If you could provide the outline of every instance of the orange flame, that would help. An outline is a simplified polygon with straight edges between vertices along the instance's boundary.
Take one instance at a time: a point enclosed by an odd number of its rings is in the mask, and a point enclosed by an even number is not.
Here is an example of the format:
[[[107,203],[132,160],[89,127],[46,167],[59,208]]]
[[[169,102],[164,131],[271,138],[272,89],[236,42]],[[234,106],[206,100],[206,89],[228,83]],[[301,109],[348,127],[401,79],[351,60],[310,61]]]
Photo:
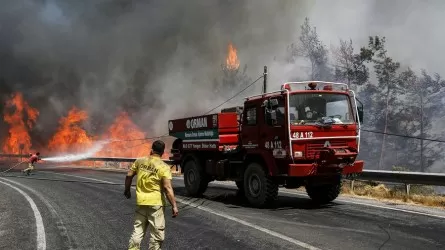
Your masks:
[[[23,99],[23,95],[20,93],[16,93],[11,96],[11,98],[6,102],[4,118],[4,121],[10,125],[9,134],[3,146],[3,150],[5,153],[18,154],[22,153],[23,154],[28,153],[30,150],[32,145],[30,136],[28,130],[32,128],[35,123],[37,118],[39,114],[38,110],[32,107]],[[25,114],[27,119],[26,124],[25,123]],[[9,112],[12,108],[14,112]],[[20,148],[21,144],[24,147]]]
[[[237,57],[237,50],[233,45],[232,43],[229,43],[228,48],[228,52],[226,60],[226,65],[227,69],[232,70],[237,70],[239,67],[240,63]]]
[[[129,116],[126,112],[122,112],[118,115],[113,123],[108,129],[106,133],[101,136],[93,136],[89,135],[82,125],[89,117],[86,111],[73,107],[66,116],[59,119],[59,126],[56,132],[51,138],[48,143],[49,154],[69,153],[73,154],[87,151],[92,147],[95,140],[101,138],[111,140],[96,156],[115,157],[129,157],[134,158],[149,155],[151,148],[151,143],[144,139],[146,135],[137,125],[133,123]],[[12,154],[27,153],[31,150],[31,139],[28,130],[33,127],[39,114],[38,110],[30,106],[24,100],[22,94],[17,93],[6,103],[4,120],[10,125],[9,136],[3,146],[3,152]],[[77,162],[77,164],[86,165],[92,165],[95,163],[87,162]],[[167,147],[163,159],[169,159]],[[21,152],[20,144],[24,145]]]
[[[145,141],[140,139],[145,137],[145,135],[137,125],[132,122],[130,118],[126,112],[121,112],[116,118],[113,124],[109,128],[107,132],[103,137],[107,139],[111,139],[113,141],[105,147],[107,148],[98,153],[101,156],[126,157],[141,157],[149,154],[151,147],[152,146]]]
[[[88,115],[86,111],[80,110],[74,106],[69,112],[67,116],[61,118],[59,122],[60,126],[49,142],[48,147],[52,152],[62,153],[69,152],[75,152],[84,151],[91,147],[93,140],[81,126],[82,122],[88,119]]]

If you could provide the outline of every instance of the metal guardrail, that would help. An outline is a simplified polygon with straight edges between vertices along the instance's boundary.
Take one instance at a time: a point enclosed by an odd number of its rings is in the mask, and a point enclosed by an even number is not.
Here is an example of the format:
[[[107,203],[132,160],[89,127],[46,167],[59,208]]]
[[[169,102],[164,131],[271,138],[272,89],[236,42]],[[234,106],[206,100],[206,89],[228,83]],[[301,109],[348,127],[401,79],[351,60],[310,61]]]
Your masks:
[[[392,183],[396,183],[405,184],[407,189],[407,193],[409,193],[409,184],[440,186],[445,186],[445,174],[437,173],[410,172],[396,171],[365,170],[362,173],[347,179],[353,180],[376,181]],[[136,158],[107,157],[91,157],[80,160],[81,161],[94,161],[117,162],[134,162]],[[0,154],[0,157],[8,157],[12,158],[29,157],[29,155],[5,154]],[[164,160],[167,164],[171,164],[174,162],[169,160]],[[353,186],[353,183],[350,185]]]
[[[361,174],[352,179],[358,180],[377,181],[393,183],[414,184],[422,185],[445,186],[445,174],[437,173],[412,172],[396,171],[391,171],[369,170],[364,170]]]

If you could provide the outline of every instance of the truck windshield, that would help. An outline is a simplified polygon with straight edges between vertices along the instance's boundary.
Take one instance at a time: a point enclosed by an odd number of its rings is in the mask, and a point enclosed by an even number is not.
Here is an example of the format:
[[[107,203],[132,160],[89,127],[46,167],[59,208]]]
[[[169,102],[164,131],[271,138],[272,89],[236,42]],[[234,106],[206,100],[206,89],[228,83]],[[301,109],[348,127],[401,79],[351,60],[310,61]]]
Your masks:
[[[332,93],[303,93],[299,94],[294,94],[290,95],[289,102],[290,123],[293,125],[300,125],[314,123],[320,123],[318,122],[329,120],[329,123],[338,124],[350,124],[354,123],[354,118],[351,107],[350,100],[348,95]]]

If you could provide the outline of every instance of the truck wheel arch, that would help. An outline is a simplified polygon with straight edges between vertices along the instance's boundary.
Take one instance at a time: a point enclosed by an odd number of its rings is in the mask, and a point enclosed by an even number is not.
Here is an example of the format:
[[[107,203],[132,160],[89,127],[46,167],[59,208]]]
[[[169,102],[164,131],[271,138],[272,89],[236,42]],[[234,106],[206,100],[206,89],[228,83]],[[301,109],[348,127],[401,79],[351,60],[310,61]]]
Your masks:
[[[244,170],[246,169],[249,164],[253,163],[257,163],[261,165],[267,171],[268,171],[265,160],[264,159],[261,154],[250,154],[246,156],[244,160],[245,164],[244,165]]]
[[[264,156],[260,153],[256,153],[254,154],[248,154],[245,158],[244,160],[245,164],[245,170],[250,163],[254,162],[260,164],[269,175],[274,175],[274,170],[276,170],[277,166],[276,166],[274,161],[267,161]]]
[[[196,155],[190,153],[185,155],[182,161],[181,166],[181,170],[184,175],[184,183],[187,190],[192,196],[198,196],[205,192],[208,186],[209,181],[207,176],[205,172],[202,168],[202,160]],[[190,170],[193,178],[189,179],[187,174],[189,174],[187,165],[191,166]],[[196,175],[199,178],[195,179]]]
[[[172,144],[172,148],[170,149],[174,150],[177,150],[182,151],[182,139],[177,138],[177,140],[176,138]]]
[[[193,161],[199,162],[199,158],[197,157],[192,153],[187,153],[189,154],[184,155],[181,161],[181,173],[184,173],[184,167],[187,162],[188,161],[192,160]]]

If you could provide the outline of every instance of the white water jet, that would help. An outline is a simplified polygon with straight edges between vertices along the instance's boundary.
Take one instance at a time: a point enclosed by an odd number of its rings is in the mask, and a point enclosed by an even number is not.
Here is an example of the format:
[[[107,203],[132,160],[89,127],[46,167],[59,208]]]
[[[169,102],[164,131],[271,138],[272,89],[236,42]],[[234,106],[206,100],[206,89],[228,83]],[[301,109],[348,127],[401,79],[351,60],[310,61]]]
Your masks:
[[[77,154],[70,154],[53,157],[42,158],[43,161],[62,162],[69,162],[82,160],[87,158],[92,157],[98,152],[102,150],[105,145],[109,143],[108,139],[107,141],[101,141],[95,142],[91,148],[87,151],[83,153]]]

